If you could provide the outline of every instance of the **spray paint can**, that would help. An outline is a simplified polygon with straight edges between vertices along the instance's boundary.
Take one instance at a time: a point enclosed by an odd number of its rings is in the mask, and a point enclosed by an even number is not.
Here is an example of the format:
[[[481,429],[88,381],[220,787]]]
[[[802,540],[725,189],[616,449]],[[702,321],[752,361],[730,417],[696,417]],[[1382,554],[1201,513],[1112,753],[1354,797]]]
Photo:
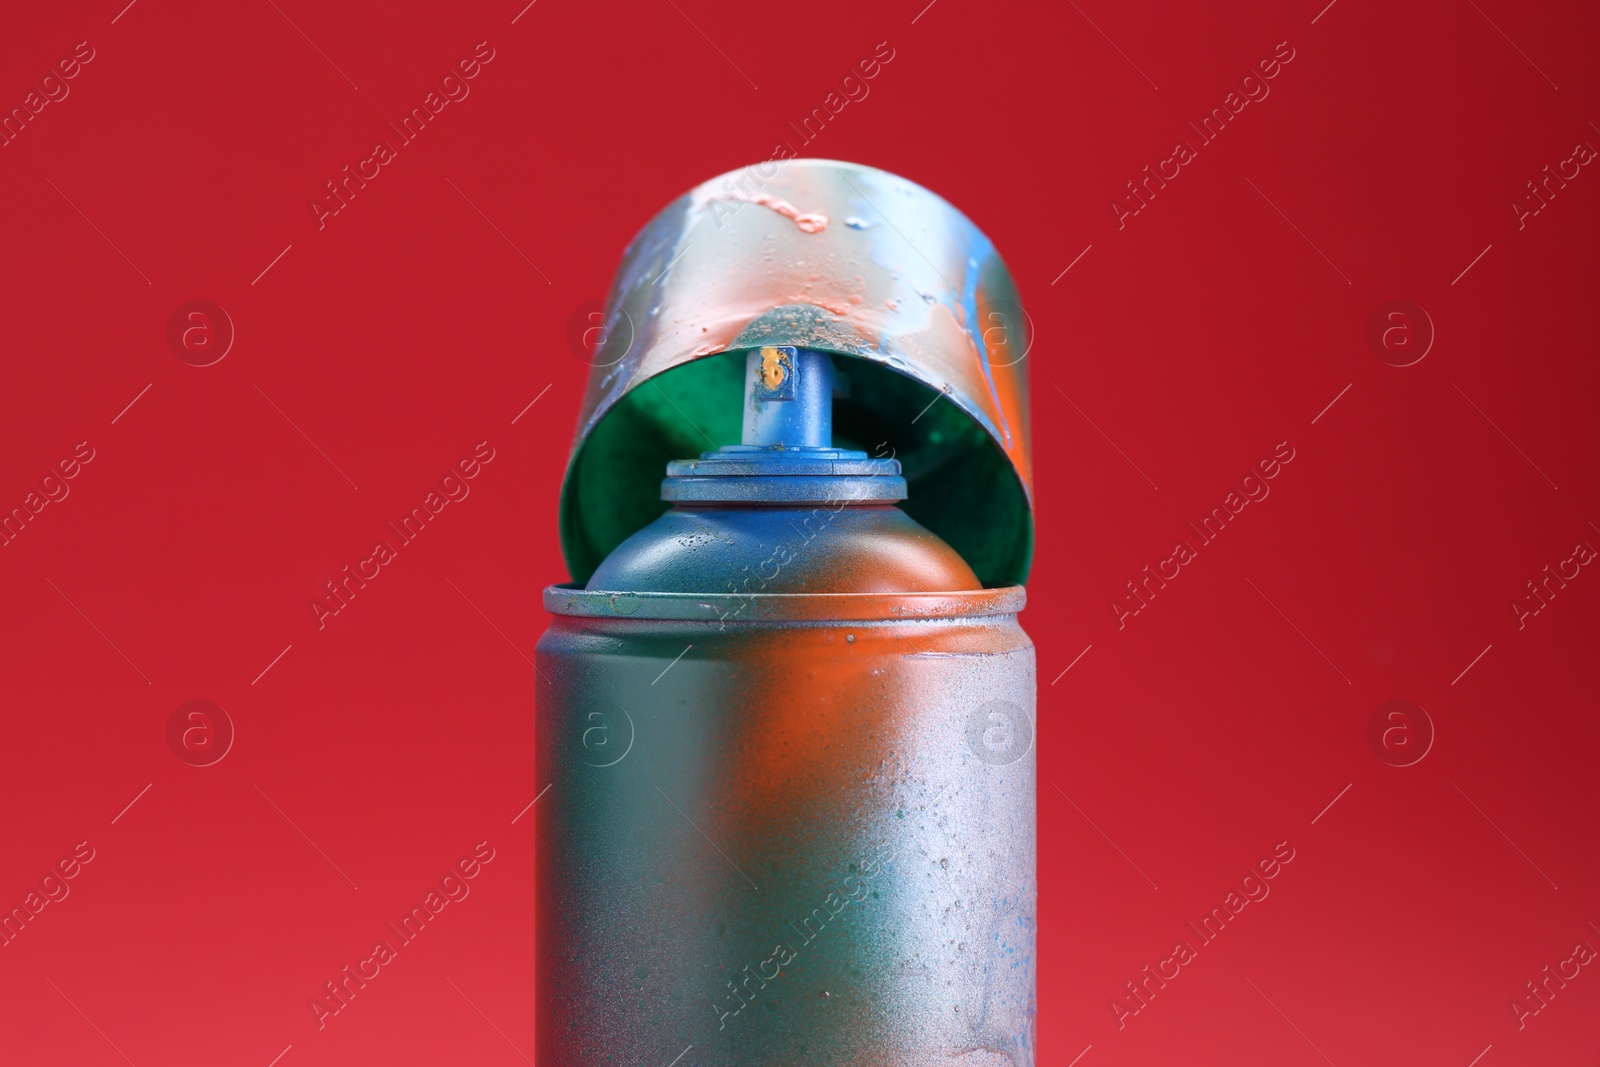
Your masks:
[[[538,786],[537,1042],[539,1062],[562,1067],[639,1063],[696,1067],[924,1067],[1031,1067],[1035,1060],[1035,652],[1017,620],[1032,543],[1024,363],[1030,333],[1005,266],[974,225],[929,191],[869,167],[797,160],[707,183],[665,209],[631,244],[615,283],[562,497],[562,541],[576,582],[545,590],[553,622],[538,645]]]

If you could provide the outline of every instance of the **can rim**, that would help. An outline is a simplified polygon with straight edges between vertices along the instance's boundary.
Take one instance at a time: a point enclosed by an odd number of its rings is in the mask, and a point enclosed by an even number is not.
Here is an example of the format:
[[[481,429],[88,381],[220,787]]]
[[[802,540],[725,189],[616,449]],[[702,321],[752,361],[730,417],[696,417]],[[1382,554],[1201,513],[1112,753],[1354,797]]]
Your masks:
[[[777,621],[843,621],[882,622],[1015,615],[1026,605],[1026,590],[1020,585],[968,591],[891,593],[747,594],[730,593],[714,594],[590,590],[570,584],[549,585],[544,592],[545,610],[557,615],[623,620],[639,619],[737,623]]]

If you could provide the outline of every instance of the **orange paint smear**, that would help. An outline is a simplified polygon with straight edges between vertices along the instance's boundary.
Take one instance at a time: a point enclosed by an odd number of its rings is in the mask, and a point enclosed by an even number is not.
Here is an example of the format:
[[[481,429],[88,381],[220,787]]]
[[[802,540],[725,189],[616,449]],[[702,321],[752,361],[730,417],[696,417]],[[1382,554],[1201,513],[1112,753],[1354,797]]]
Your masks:
[[[751,203],[766,207],[792,220],[803,233],[817,233],[825,229],[829,221],[826,215],[815,213],[804,213],[787,201],[769,194],[761,193],[747,197],[743,197],[729,194],[725,199],[746,203]]]

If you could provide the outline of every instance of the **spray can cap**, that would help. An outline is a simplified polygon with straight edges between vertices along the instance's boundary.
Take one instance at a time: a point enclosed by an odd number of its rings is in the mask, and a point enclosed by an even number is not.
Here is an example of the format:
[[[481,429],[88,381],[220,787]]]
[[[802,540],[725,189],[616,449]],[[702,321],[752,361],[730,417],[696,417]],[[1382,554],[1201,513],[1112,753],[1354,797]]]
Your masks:
[[[832,444],[863,459],[897,461],[904,510],[956,549],[988,586],[1023,582],[1032,554],[1032,473],[1025,367],[1033,333],[1008,270],[986,236],[953,206],[921,186],[873,168],[831,161],[798,159],[761,164],[706,182],[667,206],[632,242],[614,279],[562,491],[561,536],[571,575],[582,584],[611,550],[663,511],[662,466],[695,454],[735,461],[720,446],[746,447],[744,396],[749,359],[765,350],[831,353],[841,393],[832,411]]]

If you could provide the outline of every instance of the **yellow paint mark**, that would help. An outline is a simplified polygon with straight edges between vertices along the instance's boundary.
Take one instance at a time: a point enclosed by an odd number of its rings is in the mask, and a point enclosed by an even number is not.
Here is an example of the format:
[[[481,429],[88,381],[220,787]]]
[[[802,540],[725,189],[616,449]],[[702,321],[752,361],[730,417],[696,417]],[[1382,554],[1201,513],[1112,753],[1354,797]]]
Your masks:
[[[776,391],[783,383],[791,371],[790,361],[788,354],[775,347],[763,347],[761,351],[762,363],[760,373],[763,384],[768,391]]]

